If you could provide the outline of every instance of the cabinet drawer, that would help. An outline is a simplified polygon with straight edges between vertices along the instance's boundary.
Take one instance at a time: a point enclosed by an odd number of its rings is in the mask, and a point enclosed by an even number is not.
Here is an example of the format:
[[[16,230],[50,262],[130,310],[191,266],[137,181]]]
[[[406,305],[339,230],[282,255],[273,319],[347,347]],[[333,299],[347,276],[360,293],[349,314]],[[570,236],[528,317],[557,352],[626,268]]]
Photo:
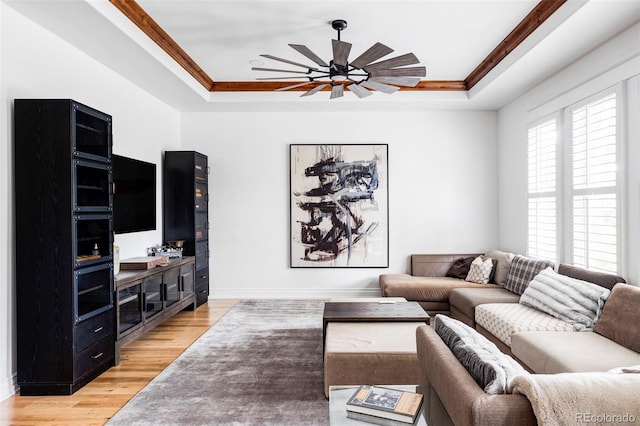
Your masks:
[[[76,326],[75,343],[75,353],[82,351],[94,343],[108,335],[113,335],[113,310],[109,310],[101,314],[95,316],[84,321]]]
[[[114,356],[114,345],[113,335],[109,335],[77,354],[74,366],[74,376],[76,380],[80,378],[93,370],[107,362],[113,362]]]
[[[196,289],[205,288],[207,288],[209,283],[209,269],[208,267],[195,271],[195,285]]]

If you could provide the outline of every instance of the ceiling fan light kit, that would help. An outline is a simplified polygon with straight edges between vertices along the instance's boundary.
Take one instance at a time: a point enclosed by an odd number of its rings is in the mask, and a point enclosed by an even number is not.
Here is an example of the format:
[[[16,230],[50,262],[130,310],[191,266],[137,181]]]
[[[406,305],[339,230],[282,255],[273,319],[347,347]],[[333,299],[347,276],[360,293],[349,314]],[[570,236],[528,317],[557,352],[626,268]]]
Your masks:
[[[409,67],[420,62],[414,54],[410,53],[384,60],[378,61],[395,50],[377,42],[354,60],[349,63],[348,59],[352,45],[341,40],[341,31],[347,28],[347,21],[340,19],[331,21],[332,28],[338,32],[337,40],[332,40],[333,59],[327,63],[306,46],[298,44],[289,44],[289,46],[304,56],[316,65],[309,65],[262,53],[262,57],[302,68],[306,71],[258,67],[252,67],[252,70],[296,74],[300,76],[290,77],[257,78],[260,80],[303,78],[307,81],[276,89],[278,91],[284,91],[299,88],[312,83],[319,83],[300,96],[304,97],[312,95],[326,88],[331,88],[330,100],[343,97],[345,88],[361,99],[372,95],[372,90],[388,94],[395,93],[402,86],[415,87],[419,82],[421,77],[426,77],[426,66]]]

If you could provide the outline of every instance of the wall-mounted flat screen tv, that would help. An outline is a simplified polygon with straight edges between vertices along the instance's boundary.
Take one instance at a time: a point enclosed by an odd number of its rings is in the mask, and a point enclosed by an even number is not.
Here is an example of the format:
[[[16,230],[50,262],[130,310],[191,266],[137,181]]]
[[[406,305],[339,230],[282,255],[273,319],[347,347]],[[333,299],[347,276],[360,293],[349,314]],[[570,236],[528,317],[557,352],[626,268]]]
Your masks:
[[[113,179],[114,183],[113,206],[113,223],[114,233],[118,234],[151,230],[156,230],[156,164],[117,155],[112,155]]]

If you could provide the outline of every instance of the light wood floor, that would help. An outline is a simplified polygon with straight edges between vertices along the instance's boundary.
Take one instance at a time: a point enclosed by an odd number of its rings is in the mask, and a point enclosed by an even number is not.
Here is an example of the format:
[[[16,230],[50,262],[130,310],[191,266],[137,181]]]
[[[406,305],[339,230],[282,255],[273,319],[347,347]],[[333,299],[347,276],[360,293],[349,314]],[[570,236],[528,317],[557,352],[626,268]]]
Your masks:
[[[16,395],[0,403],[0,425],[58,425],[62,426],[75,425],[102,425],[110,418],[150,381],[176,358],[212,325],[220,319],[230,308],[236,304],[238,300],[217,300],[213,299],[193,312],[181,312],[135,341],[122,348],[120,364],[110,369],[71,396],[52,396],[40,397]]]

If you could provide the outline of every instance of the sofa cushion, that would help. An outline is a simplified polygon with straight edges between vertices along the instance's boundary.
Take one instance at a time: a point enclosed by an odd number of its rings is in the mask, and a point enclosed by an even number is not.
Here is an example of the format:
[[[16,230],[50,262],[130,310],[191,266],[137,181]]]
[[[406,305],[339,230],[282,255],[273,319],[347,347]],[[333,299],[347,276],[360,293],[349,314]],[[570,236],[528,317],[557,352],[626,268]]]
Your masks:
[[[566,372],[608,371],[613,368],[640,364],[640,354],[622,346],[594,332],[566,332],[537,331],[533,332],[520,332],[511,336],[511,352],[532,371],[539,374],[552,374]]]
[[[454,307],[459,312],[469,319],[474,321],[475,315],[475,308],[479,305],[489,303],[519,303],[519,296],[503,288],[496,286],[488,286],[485,288],[462,288],[450,290],[449,301],[451,307],[452,315],[457,319],[453,314]]]
[[[575,331],[572,325],[535,309],[519,303],[491,303],[477,306],[475,309],[475,317],[476,323],[482,327],[506,345],[511,347],[511,336],[515,333],[523,331]]]
[[[414,276],[406,274],[383,274],[379,276],[379,283],[383,296],[388,297],[403,297],[410,301],[446,302],[448,305],[448,296],[451,289],[465,287],[487,287],[485,285],[467,282],[459,279],[441,276],[435,277],[430,277]]]
[[[616,283],[626,283],[625,279],[617,275],[599,272],[594,271],[566,264],[560,264],[558,267],[558,273],[564,275],[577,279],[593,283],[611,290]]]
[[[445,276],[455,278],[461,279],[465,279],[467,276],[474,258],[472,255],[468,257],[462,257],[455,260],[447,272]]]
[[[537,309],[573,325],[576,331],[592,330],[611,291],[598,285],[559,274],[550,268],[546,268],[535,276],[523,293],[520,299],[521,303]]]
[[[490,394],[502,394],[511,392],[511,380],[515,375],[527,374],[526,370],[511,357],[503,353],[491,342],[470,327],[454,319],[441,315],[436,315],[434,326],[435,330],[480,387]]]
[[[516,255],[512,260],[508,275],[504,287],[509,290],[517,294],[521,295],[534,277],[541,271],[546,268],[554,265],[550,261],[534,259],[518,255]]]
[[[640,352],[640,287],[619,283],[614,286],[604,307],[602,314],[600,318],[593,328],[595,332],[611,340],[636,352]]]
[[[495,268],[495,272],[493,282],[501,286],[505,285],[512,261],[515,255],[512,253],[496,250],[498,249],[491,249],[485,253],[485,256],[493,258],[497,260],[497,264]]]

